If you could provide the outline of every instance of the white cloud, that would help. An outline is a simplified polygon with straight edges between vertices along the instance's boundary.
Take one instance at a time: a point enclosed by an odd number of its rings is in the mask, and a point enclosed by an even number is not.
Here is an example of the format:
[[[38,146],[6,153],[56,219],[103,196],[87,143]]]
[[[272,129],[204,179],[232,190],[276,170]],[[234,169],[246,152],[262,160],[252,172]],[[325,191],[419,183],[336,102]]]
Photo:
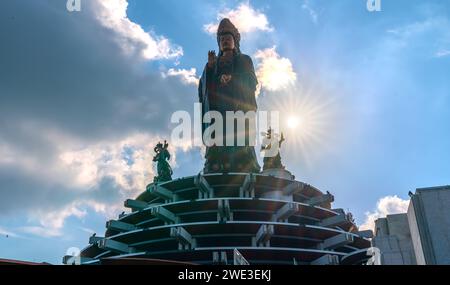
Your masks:
[[[85,232],[91,235],[95,233],[96,233],[96,231],[92,229],[84,227],[78,227],[81,231]]]
[[[24,233],[46,238],[59,237],[64,236],[64,228],[66,220],[71,217],[82,219],[86,217],[89,209],[101,214],[105,216],[105,219],[116,219],[118,214],[124,210],[123,201],[125,198],[134,197],[125,195],[122,200],[111,202],[93,199],[76,199],[71,204],[67,205],[62,209],[44,209],[40,208],[29,212],[28,226],[24,226],[17,228],[17,230]],[[80,229],[84,231],[92,234],[94,231],[90,229],[81,227]]]
[[[276,50],[276,47],[266,49],[257,51],[254,56],[258,63],[257,65],[256,72],[259,81],[262,87],[270,91],[277,91],[282,90],[294,85],[297,79],[297,74],[294,72],[293,67],[291,62],[288,58],[284,58],[279,55]]]
[[[403,26],[387,30],[388,33],[405,39],[410,37],[427,31],[431,29],[436,25],[437,21],[433,19],[429,20],[428,20],[420,22],[416,22]]]
[[[59,156],[60,160],[56,162],[61,171],[69,173],[73,180],[69,182],[87,190],[98,187],[105,178],[110,178],[120,189],[122,196],[119,201],[110,202],[101,200],[80,198],[74,201],[63,209],[59,209],[51,211],[41,209],[31,212],[31,222],[38,222],[39,226],[29,226],[20,228],[23,232],[44,237],[57,237],[63,234],[64,221],[70,217],[82,218],[86,216],[88,208],[103,214],[108,218],[116,218],[118,213],[124,210],[123,201],[127,198],[134,197],[145,190],[145,186],[152,181],[154,175],[152,158],[154,154],[153,150],[154,144],[158,139],[142,134],[138,134],[114,141],[102,142],[87,146],[81,149],[63,151]],[[171,165],[175,164],[175,150],[171,148],[172,158]]]
[[[241,34],[249,33],[256,31],[264,31],[269,32],[274,30],[270,25],[266,15],[263,13],[251,7],[249,3],[242,3],[235,9],[226,9],[218,13],[217,19],[219,23],[219,21],[224,18],[229,18],[234,25],[238,28]],[[204,30],[208,33],[212,34],[216,34],[218,27],[218,23],[210,23],[204,26]]]
[[[56,211],[48,211],[40,210],[33,212],[30,216],[30,221],[33,222],[37,220],[39,224],[38,226],[26,226],[19,228],[22,232],[42,237],[58,237],[63,235],[62,230],[66,219],[73,216],[73,217],[82,218],[86,216],[87,212],[84,210],[80,209],[80,202],[76,202],[62,210]]]
[[[303,4],[302,5],[302,9],[303,9],[308,12],[314,24],[317,24],[318,22],[318,14],[311,6],[308,0],[305,0]]]
[[[181,80],[184,84],[193,85],[198,85],[199,83],[199,79],[196,74],[196,68],[192,68],[188,70],[186,69],[175,69],[171,68],[165,73],[163,73],[163,76],[168,76],[177,77],[181,79]]]
[[[29,234],[41,237],[48,238],[57,237],[62,236],[62,233],[60,229],[48,228],[41,226],[23,226],[25,227],[21,227],[18,229],[27,234]]]
[[[42,167],[42,163],[47,163],[43,159],[39,152],[30,154],[25,152],[23,147],[19,143],[15,144],[11,142],[4,141],[0,141],[0,166],[4,166],[17,167],[29,174],[34,174],[40,177],[44,177],[50,181],[61,182],[63,183],[67,181],[67,175],[64,175],[64,171],[60,171],[59,165],[46,165],[46,167]],[[51,145],[58,144],[58,147],[63,147],[68,141],[68,137],[50,127],[43,129],[42,126],[33,122],[22,122],[15,126],[15,128],[18,132],[23,132],[35,138],[36,144],[41,143],[45,144],[46,146]]]
[[[64,151],[59,155],[61,167],[73,174],[74,181],[73,182],[82,187],[89,188],[97,186],[105,178],[112,178],[116,184],[130,195],[136,194],[143,190],[147,184],[151,182],[154,175],[152,167],[153,150],[154,144],[159,139],[143,134],[137,134],[125,138],[112,141],[99,142],[77,150],[70,150]]]
[[[448,49],[441,50],[436,53],[434,49],[436,44],[440,47],[447,46],[450,41],[450,32],[449,34],[450,23],[447,18],[438,17],[434,17],[422,21],[418,21],[408,24],[387,30],[387,34],[390,36],[389,43],[403,52],[405,48],[411,49],[419,43],[421,48],[424,46],[432,49],[432,51],[436,57],[442,56],[446,56]]]
[[[395,195],[396,196],[387,196],[380,199],[377,203],[376,208],[374,212],[366,212],[366,221],[360,227],[361,230],[372,229],[373,231],[375,222],[379,218],[383,218],[389,215],[393,214],[406,213],[408,209],[409,204],[409,200],[404,200]]]
[[[441,49],[443,50],[438,50],[440,51],[436,52],[435,57],[439,57],[438,58],[450,56],[450,50],[449,50]]]
[[[43,139],[50,146],[55,146],[55,160],[46,161],[46,167],[42,167],[42,157],[38,155],[24,155],[22,149],[17,149],[13,144],[0,143],[0,164],[18,167],[33,176],[42,177],[50,184],[68,184],[88,191],[97,186],[106,178],[111,178],[117,186],[129,195],[134,195],[144,190],[146,185],[152,181],[154,174],[152,166],[153,151],[154,143],[161,139],[147,134],[139,133],[114,140],[99,141],[89,144],[78,141],[75,137],[50,128],[42,128],[35,124],[31,123],[21,125],[22,130],[33,136],[39,141]],[[172,155],[173,163],[176,155]]]
[[[50,185],[69,185],[75,188],[70,191],[79,191],[68,205],[61,204],[64,208],[55,207],[51,208],[40,207],[28,211],[29,220],[27,225],[19,228],[19,232],[45,237],[58,237],[63,235],[64,224],[67,218],[74,217],[81,219],[86,216],[88,208],[109,218],[116,218],[118,213],[124,211],[123,203],[125,199],[135,197],[145,190],[146,185],[153,181],[154,172],[152,159],[154,154],[153,146],[160,139],[144,134],[137,134],[115,140],[101,141],[79,147],[79,142],[71,140],[70,136],[59,133],[54,133],[48,130],[39,129],[40,135],[47,137],[54,143],[59,145],[55,160],[49,161],[42,168],[42,159],[37,156],[19,155],[21,150],[16,150],[13,146],[3,144],[0,150],[10,157],[14,157],[14,161],[9,158],[0,162],[9,166],[21,168],[30,175],[43,178]],[[112,191],[110,195],[116,195],[111,199],[104,199],[110,194],[106,193],[101,194],[97,193],[105,179],[109,179],[118,190],[105,189],[101,191]],[[171,164],[175,165],[176,156],[175,149],[171,147]],[[0,228],[0,233],[8,233]],[[35,138],[40,138],[38,133]]]
[[[1,227],[0,228],[0,236],[16,237],[20,237],[17,234],[10,231]]]
[[[183,51],[181,47],[174,45],[165,37],[151,34],[147,32],[138,24],[133,22],[128,18],[127,14],[128,0],[96,0],[96,16],[102,25],[117,32],[117,40],[124,51],[131,54],[138,53],[146,60],[165,59],[176,58],[183,55]]]
[[[15,159],[11,149],[8,145],[4,143],[0,143],[0,164],[9,164],[13,163]]]
[[[69,18],[61,5],[55,2],[35,2],[30,6],[18,1],[9,2],[0,11],[0,18],[17,15],[31,25],[27,35],[14,32],[7,34],[10,45],[2,46],[3,51],[0,55],[0,77],[5,84],[0,84],[0,121],[9,123],[0,125],[0,210],[2,217],[31,217],[28,221],[20,224],[21,229],[14,225],[13,231],[19,233],[29,233],[53,237],[64,234],[64,225],[70,217],[87,220],[86,226],[92,226],[85,214],[94,211],[104,216],[117,218],[117,214],[124,210],[123,201],[145,191],[145,185],[153,181],[154,167],[152,160],[154,144],[158,141],[157,135],[147,135],[149,131],[168,138],[170,114],[195,100],[188,95],[192,90],[192,86],[185,86],[179,79],[161,77],[157,71],[137,68],[134,61],[120,47],[140,60],[152,60],[176,57],[182,55],[182,49],[171,44],[167,39],[148,33],[128,18],[126,13],[128,2],[123,0],[93,0],[85,2],[84,12]],[[23,59],[13,48],[22,44],[26,49],[25,53],[34,59],[32,63]],[[39,33],[39,41],[23,43],[24,39],[32,41],[30,35]],[[175,168],[176,153],[171,148],[172,163]],[[47,43],[55,38],[61,38],[49,47]],[[49,69],[48,58],[52,58],[53,65]],[[0,34],[7,28],[0,24]],[[36,81],[38,74],[47,74]],[[55,25],[65,29],[53,29]],[[43,17],[49,21],[40,21]]]

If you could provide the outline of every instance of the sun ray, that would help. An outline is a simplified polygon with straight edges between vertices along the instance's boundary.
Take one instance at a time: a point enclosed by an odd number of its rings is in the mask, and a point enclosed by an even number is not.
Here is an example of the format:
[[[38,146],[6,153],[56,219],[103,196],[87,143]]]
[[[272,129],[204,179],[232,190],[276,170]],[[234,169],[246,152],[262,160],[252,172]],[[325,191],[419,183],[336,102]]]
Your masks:
[[[300,161],[303,167],[313,167],[316,158],[332,147],[333,137],[337,135],[338,130],[335,115],[336,117],[335,98],[318,87],[308,89],[302,88],[293,89],[283,94],[277,93],[268,95],[262,107],[266,110],[271,110],[278,111],[280,115],[280,130],[286,134],[287,141],[282,150],[286,159]]]

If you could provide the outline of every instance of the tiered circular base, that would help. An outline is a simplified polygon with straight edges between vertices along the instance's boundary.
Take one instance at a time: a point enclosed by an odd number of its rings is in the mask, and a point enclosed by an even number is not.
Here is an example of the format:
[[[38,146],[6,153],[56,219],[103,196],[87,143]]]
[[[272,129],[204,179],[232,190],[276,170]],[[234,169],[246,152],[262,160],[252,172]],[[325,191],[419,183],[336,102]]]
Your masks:
[[[178,262],[196,264],[242,264],[247,262],[251,264],[362,264],[366,258],[362,254],[370,245],[370,241],[358,234],[350,215],[340,209],[332,210],[333,195],[323,193],[309,185],[290,179],[285,175],[234,173],[236,174],[213,174],[182,178],[157,185],[150,184],[145,192],[135,200],[126,200],[125,205],[133,210],[128,214],[122,214],[118,220],[108,222],[105,237],[91,237],[89,246],[81,252],[81,264],[98,264],[121,260],[125,263],[132,260],[133,265],[141,259],[143,264],[148,264],[157,259],[162,263]],[[67,258],[66,263],[74,262]]]

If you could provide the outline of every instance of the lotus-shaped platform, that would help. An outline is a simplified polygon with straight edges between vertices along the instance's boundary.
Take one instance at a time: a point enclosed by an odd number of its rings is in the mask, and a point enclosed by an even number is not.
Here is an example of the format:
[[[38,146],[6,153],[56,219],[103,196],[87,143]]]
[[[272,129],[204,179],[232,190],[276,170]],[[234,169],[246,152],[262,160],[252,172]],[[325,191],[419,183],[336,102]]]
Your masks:
[[[183,178],[163,183],[148,185],[146,191],[134,200],[127,200],[124,207],[131,208],[131,213],[120,215],[119,219],[107,221],[105,237],[92,236],[87,247],[83,249],[79,258],[67,256],[63,259],[66,264],[72,264],[78,261],[82,264],[171,264],[175,263],[194,264],[282,264],[290,265],[327,264],[363,264],[368,258],[366,252],[370,245],[370,232],[358,232],[351,215],[340,209],[332,209],[331,204],[335,198],[329,193],[323,193],[310,185],[294,180],[292,175],[284,170],[270,170],[260,174],[238,173],[201,175]]]

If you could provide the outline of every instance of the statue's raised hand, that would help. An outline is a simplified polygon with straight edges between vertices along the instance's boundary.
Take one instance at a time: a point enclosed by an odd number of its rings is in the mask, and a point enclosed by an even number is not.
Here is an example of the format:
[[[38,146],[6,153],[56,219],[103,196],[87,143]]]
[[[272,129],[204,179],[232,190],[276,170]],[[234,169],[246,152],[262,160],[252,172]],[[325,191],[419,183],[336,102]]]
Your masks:
[[[208,68],[213,68],[215,64],[217,59],[215,51],[209,51],[208,54]]]

